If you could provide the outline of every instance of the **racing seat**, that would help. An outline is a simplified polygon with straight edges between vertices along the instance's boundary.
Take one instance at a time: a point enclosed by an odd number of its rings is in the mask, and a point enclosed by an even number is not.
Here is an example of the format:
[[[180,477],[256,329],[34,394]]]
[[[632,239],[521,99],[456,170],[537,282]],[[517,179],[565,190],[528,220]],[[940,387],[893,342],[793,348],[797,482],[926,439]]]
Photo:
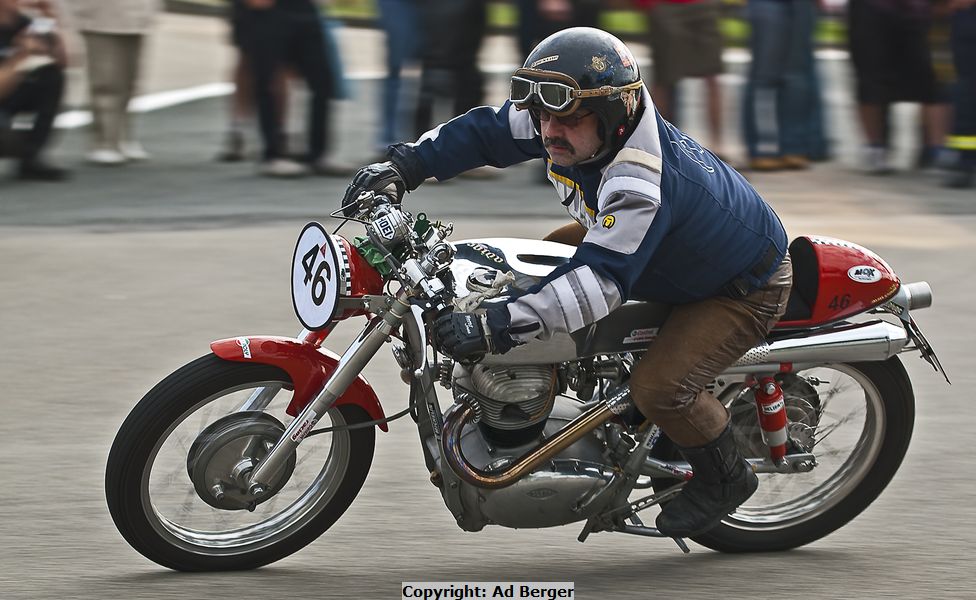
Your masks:
[[[812,316],[812,308],[816,300],[820,280],[818,261],[811,241],[805,237],[799,237],[792,241],[788,249],[791,258],[793,271],[793,283],[786,310],[781,322],[809,320]]]

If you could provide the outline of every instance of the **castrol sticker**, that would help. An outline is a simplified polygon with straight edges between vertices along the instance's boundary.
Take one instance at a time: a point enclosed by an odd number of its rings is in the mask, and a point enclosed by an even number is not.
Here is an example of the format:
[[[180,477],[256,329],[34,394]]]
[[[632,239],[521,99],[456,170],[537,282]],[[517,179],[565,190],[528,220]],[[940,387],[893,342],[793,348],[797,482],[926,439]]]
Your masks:
[[[881,278],[881,273],[879,269],[875,267],[863,265],[851,267],[847,273],[849,278],[855,282],[868,284],[878,282]]]
[[[761,408],[763,413],[771,415],[785,409],[785,403],[783,399],[777,401],[767,405],[762,403]]]

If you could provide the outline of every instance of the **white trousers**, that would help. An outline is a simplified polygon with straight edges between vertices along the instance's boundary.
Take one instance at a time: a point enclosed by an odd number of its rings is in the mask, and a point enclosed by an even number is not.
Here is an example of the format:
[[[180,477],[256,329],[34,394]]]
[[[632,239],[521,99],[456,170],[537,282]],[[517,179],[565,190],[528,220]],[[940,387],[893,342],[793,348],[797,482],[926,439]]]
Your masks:
[[[144,36],[139,34],[116,34],[83,32],[87,53],[87,66],[93,122],[94,148],[119,150],[119,143],[134,140],[130,118],[127,111],[128,104],[134,93],[138,76]]]

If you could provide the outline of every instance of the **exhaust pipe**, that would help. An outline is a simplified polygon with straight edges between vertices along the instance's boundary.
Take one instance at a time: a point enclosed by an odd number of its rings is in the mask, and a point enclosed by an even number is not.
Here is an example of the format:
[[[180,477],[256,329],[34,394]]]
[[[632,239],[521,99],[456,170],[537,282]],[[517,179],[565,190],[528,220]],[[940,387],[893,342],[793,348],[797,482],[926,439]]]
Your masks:
[[[909,343],[909,337],[904,328],[884,321],[876,321],[832,327],[819,333],[805,333],[797,337],[776,340],[770,343],[764,343],[750,350],[725,373],[750,373],[764,370],[779,371],[779,364],[788,363],[798,364],[817,363],[883,361],[899,353]]]
[[[932,291],[928,282],[915,282],[907,284],[902,284],[898,293],[893,300],[898,298],[903,295],[907,298],[903,301],[909,310],[928,308],[932,305]]]
[[[441,438],[442,455],[458,477],[472,486],[488,489],[497,489],[511,485],[583,437],[615,415],[620,414],[633,406],[628,385],[623,385],[613,392],[606,400],[587,410],[535,449],[528,452],[506,468],[496,472],[488,472],[473,466],[466,460],[461,451],[460,437],[464,426],[474,419],[476,411],[467,398],[453,405],[446,413]]]

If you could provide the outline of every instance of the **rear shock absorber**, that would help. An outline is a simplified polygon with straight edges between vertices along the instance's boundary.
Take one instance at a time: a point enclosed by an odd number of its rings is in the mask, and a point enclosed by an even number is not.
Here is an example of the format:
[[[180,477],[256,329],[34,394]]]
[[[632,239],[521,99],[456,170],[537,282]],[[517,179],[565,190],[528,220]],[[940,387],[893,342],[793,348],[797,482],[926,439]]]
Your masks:
[[[761,377],[755,387],[756,406],[763,440],[769,448],[771,460],[775,463],[781,462],[786,454],[786,445],[788,436],[787,429],[788,421],[785,406],[784,396],[781,387],[773,377]]]

